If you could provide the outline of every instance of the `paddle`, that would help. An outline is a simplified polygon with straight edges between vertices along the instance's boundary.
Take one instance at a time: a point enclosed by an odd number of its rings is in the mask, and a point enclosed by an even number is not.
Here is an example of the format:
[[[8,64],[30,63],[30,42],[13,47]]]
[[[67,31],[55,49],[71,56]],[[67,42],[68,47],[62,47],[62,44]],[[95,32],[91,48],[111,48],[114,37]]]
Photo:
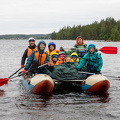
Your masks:
[[[103,53],[108,54],[117,54],[118,48],[116,47],[111,47],[105,46],[107,47],[102,47],[101,49],[97,49]]]
[[[99,49],[96,50],[103,52],[101,53],[110,54],[117,54],[118,50],[118,48],[116,47],[110,47],[112,46],[108,47],[110,46],[107,46],[103,47]],[[70,48],[69,50],[75,49],[78,50],[76,49],[80,50],[80,48]],[[64,48],[67,49],[69,48]],[[82,48],[81,50],[83,50]]]
[[[8,79],[12,77],[14,75],[23,68],[19,68],[19,69],[7,78],[0,78],[0,86],[1,86],[8,83]]]
[[[20,72],[17,76],[11,77],[18,72],[18,71],[22,69],[21,67],[19,70],[18,70],[9,77],[7,78],[0,78],[0,86],[5,85],[3,84],[7,84],[9,79],[14,79],[12,78],[18,77],[24,75],[21,71],[21,74]],[[31,69],[25,73],[25,74],[38,68],[40,68],[48,64],[47,62],[46,64],[44,64],[35,68]]]
[[[22,75],[27,74],[27,73],[39,68],[43,67],[44,66],[49,64],[47,63],[44,64],[35,68],[29,70],[25,73],[20,72],[18,75],[11,78],[9,79],[11,79],[22,76]]]
[[[80,72],[80,73],[93,75],[94,74],[96,73],[84,72]],[[120,78],[120,76],[116,77],[117,76],[105,75],[104,76],[116,78]]]

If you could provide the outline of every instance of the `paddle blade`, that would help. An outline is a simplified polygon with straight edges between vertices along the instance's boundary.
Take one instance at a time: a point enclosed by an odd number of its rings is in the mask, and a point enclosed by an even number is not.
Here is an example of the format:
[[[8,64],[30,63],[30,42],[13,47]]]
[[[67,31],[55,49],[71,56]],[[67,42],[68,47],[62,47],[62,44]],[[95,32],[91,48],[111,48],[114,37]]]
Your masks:
[[[117,54],[118,48],[116,47],[103,47],[100,49],[98,50],[102,52],[102,53],[109,54]]]
[[[0,78],[0,86],[1,86],[8,83],[8,78]]]

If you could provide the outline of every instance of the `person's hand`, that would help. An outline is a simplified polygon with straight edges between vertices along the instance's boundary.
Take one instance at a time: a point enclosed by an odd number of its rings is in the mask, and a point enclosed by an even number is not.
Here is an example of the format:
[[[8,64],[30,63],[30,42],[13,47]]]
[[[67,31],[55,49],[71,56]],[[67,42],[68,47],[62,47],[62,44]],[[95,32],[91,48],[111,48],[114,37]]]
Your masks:
[[[100,71],[96,71],[95,74],[101,74]]]
[[[65,51],[62,46],[61,48],[60,46],[60,51]]]
[[[52,66],[49,61],[48,66]]]
[[[80,71],[82,70],[77,66],[76,65],[76,69]]]
[[[24,68],[24,65],[21,65],[21,68]]]
[[[26,72],[25,68],[23,71],[22,69],[22,73],[25,74]]]

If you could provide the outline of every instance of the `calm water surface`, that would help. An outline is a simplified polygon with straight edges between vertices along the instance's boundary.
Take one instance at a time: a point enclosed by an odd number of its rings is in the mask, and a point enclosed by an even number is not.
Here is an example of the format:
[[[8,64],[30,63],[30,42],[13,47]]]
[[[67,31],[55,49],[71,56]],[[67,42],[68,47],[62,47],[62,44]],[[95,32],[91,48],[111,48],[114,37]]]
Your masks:
[[[77,92],[66,93],[64,94],[62,93],[54,94],[48,97],[45,97],[37,95],[32,94],[26,91],[23,86],[21,82],[21,78],[19,77],[11,80],[8,84],[1,87],[0,88],[0,120],[82,120],[80,119],[87,120],[120,120],[120,80],[113,77],[107,77],[110,79],[111,85],[110,90],[109,88],[108,94],[101,96],[93,95],[89,95],[85,93]],[[20,67],[21,57],[24,51],[28,45],[28,41],[26,40],[0,40],[1,44],[0,45],[1,50],[0,51],[0,78],[3,78],[8,77],[13,73]],[[104,65],[102,71],[103,75],[110,76],[110,75],[115,76],[115,77],[120,76],[120,68],[119,64],[120,60],[120,53],[118,52],[119,53],[115,55],[109,54],[103,54],[102,52],[102,56],[104,61]],[[120,42],[104,42],[86,41],[87,44],[91,43],[95,43],[99,49],[100,48],[106,46],[113,46],[118,47],[119,50],[120,48]],[[55,41],[58,49],[61,46],[68,48],[72,47],[74,45],[75,41]],[[50,40],[46,40],[46,44],[50,42]],[[35,42],[37,43],[40,41],[38,40]]]

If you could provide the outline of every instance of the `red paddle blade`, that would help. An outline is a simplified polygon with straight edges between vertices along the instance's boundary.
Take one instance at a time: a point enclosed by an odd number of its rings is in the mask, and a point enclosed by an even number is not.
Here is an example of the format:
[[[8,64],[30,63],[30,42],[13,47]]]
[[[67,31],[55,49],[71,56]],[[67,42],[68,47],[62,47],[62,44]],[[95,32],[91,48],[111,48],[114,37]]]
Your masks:
[[[8,78],[0,78],[0,86],[1,86],[8,83]]]
[[[102,52],[102,53],[109,54],[117,54],[118,48],[116,47],[103,47],[100,49],[98,50]]]

